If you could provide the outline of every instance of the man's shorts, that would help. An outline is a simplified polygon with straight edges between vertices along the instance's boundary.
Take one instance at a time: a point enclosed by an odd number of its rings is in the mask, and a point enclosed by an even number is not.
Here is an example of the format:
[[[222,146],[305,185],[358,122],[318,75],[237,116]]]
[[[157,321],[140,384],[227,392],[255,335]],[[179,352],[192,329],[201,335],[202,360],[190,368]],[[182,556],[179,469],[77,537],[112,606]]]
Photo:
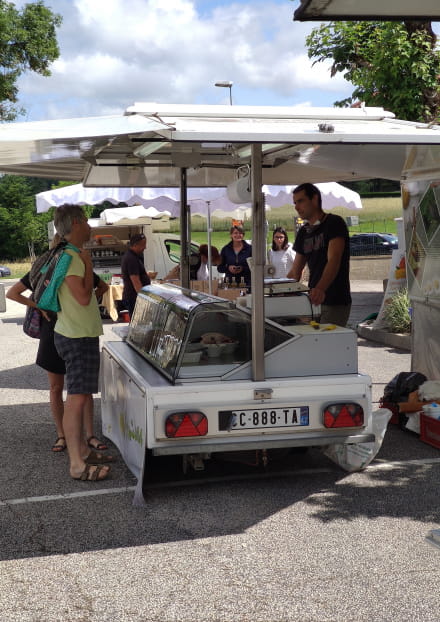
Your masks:
[[[321,305],[321,313],[320,322],[323,324],[334,324],[338,326],[345,327],[348,321],[351,309],[351,304],[347,305]]]
[[[99,372],[100,362],[99,337],[68,338],[55,332],[54,336],[55,344],[58,353],[65,363],[66,367],[66,382],[68,394],[92,394],[98,392]]]

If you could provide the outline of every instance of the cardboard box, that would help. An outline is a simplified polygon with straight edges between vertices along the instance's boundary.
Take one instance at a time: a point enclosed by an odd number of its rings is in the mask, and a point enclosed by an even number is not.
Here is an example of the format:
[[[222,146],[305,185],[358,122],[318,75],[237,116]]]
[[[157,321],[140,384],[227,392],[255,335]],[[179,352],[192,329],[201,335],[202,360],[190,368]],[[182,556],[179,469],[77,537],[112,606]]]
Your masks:
[[[190,283],[190,288],[196,291],[204,292],[205,293],[209,293],[209,281],[192,280]],[[217,280],[211,280],[212,295],[217,295],[218,289],[218,284]]]
[[[203,292],[204,290],[204,283],[203,281],[193,280],[191,281],[190,282],[190,289],[196,291]]]
[[[231,301],[235,301],[240,295],[240,288],[233,288],[223,289],[219,288],[218,291],[217,296]]]

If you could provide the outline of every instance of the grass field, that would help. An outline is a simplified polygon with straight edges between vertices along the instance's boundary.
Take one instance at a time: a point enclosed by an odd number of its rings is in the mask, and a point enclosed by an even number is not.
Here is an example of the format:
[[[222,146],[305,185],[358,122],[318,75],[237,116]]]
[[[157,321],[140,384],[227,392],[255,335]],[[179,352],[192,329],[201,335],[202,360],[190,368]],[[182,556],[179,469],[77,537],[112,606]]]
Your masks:
[[[398,196],[394,198],[367,198],[362,201],[363,206],[362,210],[350,210],[346,208],[336,208],[331,211],[345,218],[356,215],[359,219],[359,226],[349,227],[350,233],[367,232],[381,232],[396,233],[397,227],[394,219],[402,216],[401,200]],[[277,226],[282,226],[287,230],[290,242],[294,240],[293,219],[296,214],[293,206],[285,206],[267,211],[268,229],[268,244],[271,238],[271,232]],[[211,243],[220,250],[230,239],[229,231],[231,224],[230,219],[212,219],[211,226],[213,230],[211,236]],[[207,242],[206,219],[196,215],[192,220],[192,240],[200,244]],[[11,278],[20,278],[30,269],[30,260],[9,261],[0,259],[0,264],[4,264],[10,267],[12,274]],[[244,225],[247,239],[251,238],[251,221],[246,221]],[[171,221],[171,231],[179,232],[179,220]]]
[[[11,277],[1,277],[4,279],[9,279],[7,278],[13,279],[20,278],[29,271],[31,264],[30,259],[24,259],[22,260],[13,261],[13,262],[6,260],[0,260],[0,264],[6,265],[10,268],[11,272]]]
[[[398,196],[394,198],[369,198],[362,201],[363,206],[362,210],[352,210],[345,208],[336,208],[330,211],[344,218],[356,215],[359,219],[359,225],[348,228],[350,233],[373,232],[396,233],[397,227],[394,219],[402,216],[401,200]],[[271,238],[271,231],[278,226],[282,226],[287,230],[290,241],[294,240],[293,219],[296,214],[293,206],[285,206],[267,211],[268,229],[268,244]],[[230,241],[229,230],[231,223],[229,219],[217,222],[214,218],[211,224],[213,229],[211,237],[212,244],[219,249]],[[206,226],[206,220],[198,216],[192,220],[192,239],[199,243],[206,243],[207,239]],[[247,238],[251,238],[251,220],[244,223]]]

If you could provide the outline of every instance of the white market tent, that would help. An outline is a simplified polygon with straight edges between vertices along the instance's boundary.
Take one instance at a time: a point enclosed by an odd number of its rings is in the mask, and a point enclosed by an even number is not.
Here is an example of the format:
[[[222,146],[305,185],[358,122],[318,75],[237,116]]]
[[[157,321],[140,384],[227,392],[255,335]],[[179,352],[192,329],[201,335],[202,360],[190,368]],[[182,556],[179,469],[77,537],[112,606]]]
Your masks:
[[[0,167],[2,172],[83,182],[86,187],[121,187],[134,188],[181,187],[181,171],[186,170],[186,187],[224,187],[236,180],[238,168],[251,163],[253,145],[261,145],[261,185],[283,185],[307,181],[320,182],[362,179],[377,177],[400,180],[407,153],[407,146],[415,144],[437,144],[439,135],[439,127],[396,120],[393,114],[378,108],[362,108],[358,109],[218,106],[188,106],[139,103],[128,108],[124,115],[6,124],[0,125]]]
[[[141,205],[133,205],[126,207],[117,207],[104,209],[100,214],[100,216],[97,220],[105,224],[114,224],[124,219],[133,220],[141,218],[147,218],[164,220],[168,220],[171,214],[167,211],[161,212],[154,207],[145,208]]]
[[[154,217],[155,213],[167,213],[174,218],[180,214],[180,203],[179,190],[175,188],[88,188],[79,183],[43,192],[36,195],[36,205],[38,213],[45,212],[52,207],[68,203],[83,205],[95,205],[107,201],[114,204],[125,203],[129,206],[142,206],[151,212],[142,215]],[[187,195],[187,201],[191,208],[192,213],[207,214],[209,204],[211,215],[221,217],[228,215],[243,213],[249,218],[251,209],[248,205],[239,207],[228,199],[225,188],[189,188]],[[362,209],[362,204],[359,194],[335,182],[318,184],[323,198],[323,206],[325,210],[341,207],[352,209]],[[288,204],[292,204],[292,191],[295,186],[263,186],[262,190],[265,194],[266,208],[275,208]]]
[[[432,175],[440,160],[440,126],[396,120],[393,114],[380,108],[361,108],[357,109],[175,105],[171,104],[137,103],[125,110],[125,115],[9,124],[0,125],[0,172],[83,182],[86,187],[124,187],[135,188],[180,187],[181,231],[187,231],[187,193],[190,188],[225,187],[236,181],[239,170],[248,166],[253,207],[252,230],[254,269],[252,275],[253,298],[252,315],[252,368],[254,381],[264,379],[264,352],[261,337],[264,325],[263,284],[265,253],[263,185],[283,185],[308,181],[317,183],[378,177],[396,180],[404,179],[408,168],[415,174],[421,154],[421,175]],[[189,281],[189,256],[187,239],[182,237],[182,282]]]
[[[394,0],[352,0],[301,0],[301,5],[295,12],[294,19],[299,20],[329,20],[333,21],[340,20],[401,20],[405,19],[434,21],[440,19],[440,3],[436,0]]]

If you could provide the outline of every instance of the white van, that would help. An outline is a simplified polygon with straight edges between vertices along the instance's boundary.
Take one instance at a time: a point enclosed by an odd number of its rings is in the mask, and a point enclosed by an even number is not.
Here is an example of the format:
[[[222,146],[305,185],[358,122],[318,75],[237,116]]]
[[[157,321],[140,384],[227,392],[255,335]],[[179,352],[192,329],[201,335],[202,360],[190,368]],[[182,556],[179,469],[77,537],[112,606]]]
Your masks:
[[[146,236],[147,244],[144,254],[145,266],[147,271],[157,272],[156,279],[163,279],[176,265],[180,264],[181,252],[181,243],[180,236],[169,232],[169,218],[157,218],[144,217],[132,219],[124,218],[119,220],[114,224],[105,223],[105,216],[98,219],[89,219],[89,223],[92,229],[90,241],[86,246],[90,250],[95,272],[100,275],[106,281],[111,281],[113,276],[121,275],[121,259],[127,248],[128,242],[131,236],[137,233],[142,233]],[[190,247],[191,254],[197,254],[199,245],[191,240]],[[52,221],[48,227],[49,241],[53,238],[55,231]]]

